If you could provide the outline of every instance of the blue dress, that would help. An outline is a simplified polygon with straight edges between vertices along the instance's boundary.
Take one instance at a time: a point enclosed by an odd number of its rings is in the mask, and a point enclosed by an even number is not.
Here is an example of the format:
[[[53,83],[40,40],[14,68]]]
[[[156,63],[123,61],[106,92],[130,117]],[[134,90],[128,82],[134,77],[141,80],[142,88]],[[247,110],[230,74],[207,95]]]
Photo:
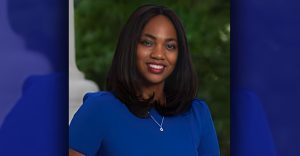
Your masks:
[[[110,92],[98,92],[96,93],[89,93],[85,95],[83,104],[74,116],[71,122],[69,130],[69,148],[89,156],[219,156],[220,154],[217,138],[209,110],[206,104],[202,101],[198,99],[193,100],[191,109],[187,112],[180,115],[164,118],[164,122],[162,126],[165,131],[160,131],[159,125],[155,123],[153,119],[149,118],[143,119],[137,117],[128,111],[127,107],[121,102]],[[155,109],[151,109],[150,113],[156,121],[160,124],[162,118]]]

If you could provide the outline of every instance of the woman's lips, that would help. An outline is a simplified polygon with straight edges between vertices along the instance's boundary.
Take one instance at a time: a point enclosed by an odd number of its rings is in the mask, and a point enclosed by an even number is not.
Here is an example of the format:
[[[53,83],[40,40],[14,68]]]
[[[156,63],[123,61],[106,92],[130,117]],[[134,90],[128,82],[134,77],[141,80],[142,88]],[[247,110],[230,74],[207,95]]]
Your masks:
[[[148,65],[147,63],[148,71],[155,74],[160,74],[164,71],[165,67],[164,65],[160,64],[155,64],[149,63]]]

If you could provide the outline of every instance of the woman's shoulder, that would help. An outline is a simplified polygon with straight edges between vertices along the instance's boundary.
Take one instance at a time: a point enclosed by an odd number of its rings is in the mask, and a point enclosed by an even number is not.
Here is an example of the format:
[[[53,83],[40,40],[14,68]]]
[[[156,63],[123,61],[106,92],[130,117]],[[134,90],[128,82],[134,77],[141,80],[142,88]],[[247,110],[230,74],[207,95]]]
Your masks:
[[[92,113],[97,114],[107,114],[106,112],[110,111],[108,110],[113,110],[120,105],[116,103],[121,103],[117,99],[111,92],[105,91],[100,91],[98,92],[92,92],[86,93],[83,97],[83,102],[79,110],[80,111]]]
[[[103,100],[112,100],[114,97],[112,93],[107,91],[99,91],[97,92],[90,92],[86,93],[83,97],[83,102],[87,101],[88,100],[96,101]]]
[[[195,113],[205,113],[210,112],[209,109],[209,108],[206,102],[205,101],[205,100],[200,99],[196,98],[194,99],[193,100],[191,106],[191,110]]]
[[[79,120],[93,121],[101,123],[99,120],[105,120],[106,118],[111,116],[111,115],[116,113],[116,111],[120,111],[121,107],[122,107],[119,101],[111,92],[103,91],[99,91],[101,92],[93,92],[87,93],[83,96],[83,100],[82,104],[78,110],[75,114],[72,120]]]
[[[200,99],[196,98],[194,99],[193,100],[191,106],[191,110],[190,108],[189,114],[193,116],[193,118],[201,122],[202,121],[207,120],[211,118],[211,115],[210,110],[208,105],[205,101],[205,100]]]
[[[97,92],[92,92],[86,93],[83,97],[83,105],[95,105],[99,107],[104,106],[111,105],[112,103],[116,103],[120,101],[110,92],[108,91],[99,91]]]

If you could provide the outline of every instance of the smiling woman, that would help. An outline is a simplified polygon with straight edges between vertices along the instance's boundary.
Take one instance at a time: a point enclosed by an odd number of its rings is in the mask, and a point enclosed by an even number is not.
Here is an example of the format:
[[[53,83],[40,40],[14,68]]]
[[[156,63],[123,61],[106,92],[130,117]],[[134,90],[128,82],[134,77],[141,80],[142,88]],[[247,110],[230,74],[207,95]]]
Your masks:
[[[173,11],[163,6],[149,5],[143,5],[132,14],[121,32],[111,67],[108,73],[106,91],[91,93],[85,95],[83,104],[76,114],[71,122],[69,134],[69,138],[70,156],[80,155],[115,156],[154,156],[152,155],[161,156],[169,155],[178,156],[186,156],[219,155],[219,148],[215,131],[209,109],[204,101],[195,98],[197,93],[197,80],[196,75],[193,69],[184,29],[179,19]]]

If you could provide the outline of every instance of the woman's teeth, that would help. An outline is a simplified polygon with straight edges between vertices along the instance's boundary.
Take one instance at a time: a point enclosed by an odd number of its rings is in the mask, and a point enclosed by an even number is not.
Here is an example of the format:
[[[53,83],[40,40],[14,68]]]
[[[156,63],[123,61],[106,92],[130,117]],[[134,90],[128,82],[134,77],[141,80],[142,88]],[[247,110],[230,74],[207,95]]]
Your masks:
[[[162,69],[164,66],[161,65],[149,64],[149,67],[156,69]]]

